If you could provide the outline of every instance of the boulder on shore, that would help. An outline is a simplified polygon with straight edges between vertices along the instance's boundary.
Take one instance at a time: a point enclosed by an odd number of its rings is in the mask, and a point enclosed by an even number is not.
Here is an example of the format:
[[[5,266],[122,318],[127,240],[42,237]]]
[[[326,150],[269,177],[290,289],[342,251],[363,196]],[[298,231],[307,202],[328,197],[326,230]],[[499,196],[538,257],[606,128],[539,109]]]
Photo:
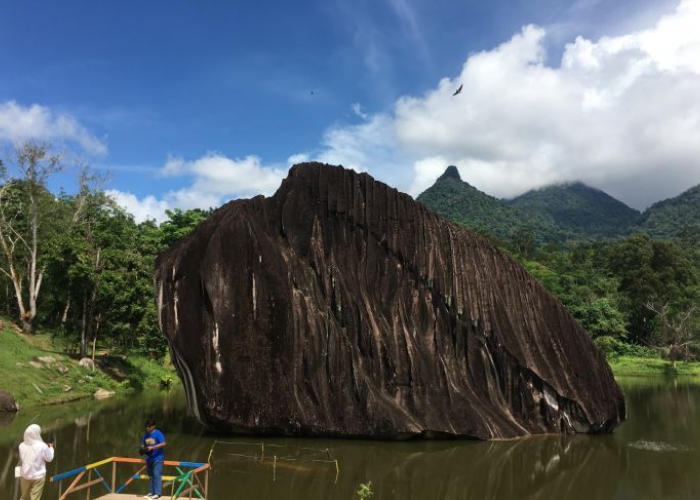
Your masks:
[[[95,364],[91,358],[90,358],[84,357],[86,358],[81,358],[79,362],[79,366],[92,370],[96,369],[95,368]]]
[[[115,392],[101,388],[98,388],[94,395],[93,394],[94,399],[99,400],[105,399],[111,397],[115,395]]]
[[[0,412],[14,412],[18,411],[19,407],[14,398],[11,394],[4,391],[0,390]]]
[[[477,233],[442,218],[409,197],[365,174],[317,163],[295,165],[274,196],[232,201],[216,211],[189,236],[159,256],[156,267],[156,290],[160,324],[185,387],[191,411],[208,427],[238,432],[287,435],[379,438],[442,437],[509,438],[538,433],[610,432],[625,419],[624,397],[601,353],[564,307],[515,261]]]

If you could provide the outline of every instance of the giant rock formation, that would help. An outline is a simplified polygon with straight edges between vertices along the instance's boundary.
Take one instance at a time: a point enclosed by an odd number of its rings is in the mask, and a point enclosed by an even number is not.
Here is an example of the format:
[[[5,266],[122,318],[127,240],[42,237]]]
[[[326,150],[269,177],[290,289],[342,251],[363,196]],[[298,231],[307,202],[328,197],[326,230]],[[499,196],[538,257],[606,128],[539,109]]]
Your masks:
[[[439,437],[511,438],[535,433],[610,432],[625,418],[625,400],[603,356],[562,305],[512,259],[475,232],[441,218],[421,204],[365,174],[317,163],[296,164],[274,196],[232,201],[215,212],[189,236],[162,254],[155,265],[159,318],[194,415],[208,427],[236,432],[289,435],[384,438]]]

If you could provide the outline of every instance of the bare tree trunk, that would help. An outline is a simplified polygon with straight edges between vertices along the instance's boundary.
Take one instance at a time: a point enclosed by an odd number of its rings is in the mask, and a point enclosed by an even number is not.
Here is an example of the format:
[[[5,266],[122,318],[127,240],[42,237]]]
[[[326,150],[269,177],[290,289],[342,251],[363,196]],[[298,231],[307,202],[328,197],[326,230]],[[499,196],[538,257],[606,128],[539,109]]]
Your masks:
[[[94,360],[94,351],[95,349],[94,342],[96,342],[95,317],[96,302],[99,291],[100,281],[98,277],[93,284],[89,299],[86,297],[86,305],[84,315],[84,329],[86,342],[93,341],[93,362]],[[95,264],[95,271],[98,272],[100,267],[101,248],[98,248],[96,253]]]
[[[28,334],[32,333],[34,317],[36,317],[37,301],[43,273],[37,270],[38,246],[37,242],[38,226],[38,203],[34,189],[34,185],[30,189],[31,230],[31,242],[29,282],[29,310],[25,315],[25,320],[23,320],[23,330]]]
[[[87,297],[85,297],[83,302],[82,321],[81,335],[80,354],[81,359],[87,356]]]
[[[66,320],[67,322],[68,314],[70,309],[71,303],[69,298],[64,309],[61,320],[61,324],[65,326]]]
[[[97,335],[95,334],[94,339],[93,337],[92,354],[92,371],[94,372],[96,368],[95,364],[96,348]]]

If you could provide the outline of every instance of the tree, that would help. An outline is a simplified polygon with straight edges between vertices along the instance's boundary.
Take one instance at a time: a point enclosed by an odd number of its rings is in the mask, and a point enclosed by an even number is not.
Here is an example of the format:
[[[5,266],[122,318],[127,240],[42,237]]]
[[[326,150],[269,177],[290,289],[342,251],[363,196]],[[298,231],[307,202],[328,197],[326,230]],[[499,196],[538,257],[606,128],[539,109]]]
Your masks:
[[[610,298],[605,297],[601,297],[586,303],[580,304],[570,307],[570,311],[593,338],[602,336],[606,336],[618,338],[626,335],[625,321],[624,317]]]
[[[647,304],[647,307],[652,311],[657,314],[657,318],[660,325],[659,332],[659,339],[662,345],[668,349],[667,355],[670,360],[675,362],[679,360],[690,361],[693,356],[693,350],[697,348],[700,344],[698,341],[698,306],[692,305],[687,309],[681,310],[675,309],[668,304],[664,304],[659,307],[652,304]]]
[[[520,229],[514,233],[512,240],[512,244],[516,251],[517,252],[527,258],[531,257],[535,248],[535,239],[533,231],[526,229]]]
[[[653,240],[646,235],[635,235],[615,246],[615,250],[610,259],[610,269],[620,277],[620,292],[624,295],[630,324],[629,329],[632,338],[646,344],[654,343],[668,337],[660,332],[664,314],[671,319],[682,312],[688,310],[700,300],[700,276],[697,268],[689,257],[689,253],[673,242]]]
[[[3,260],[0,270],[11,282],[13,286],[22,328],[25,333],[32,333],[34,319],[37,313],[37,303],[45,270],[41,261],[43,248],[42,231],[50,215],[54,199],[46,189],[46,180],[61,169],[61,159],[59,155],[50,154],[48,145],[28,142],[15,150],[12,160],[16,169],[17,178],[12,178],[9,171],[3,164],[0,173],[4,181],[0,189],[0,244]]]
[[[169,219],[163,222],[160,226],[161,238],[163,249],[167,249],[178,241],[192,233],[199,223],[208,217],[212,212],[212,210],[192,209],[184,211],[179,208],[174,210],[167,210],[166,213]]]

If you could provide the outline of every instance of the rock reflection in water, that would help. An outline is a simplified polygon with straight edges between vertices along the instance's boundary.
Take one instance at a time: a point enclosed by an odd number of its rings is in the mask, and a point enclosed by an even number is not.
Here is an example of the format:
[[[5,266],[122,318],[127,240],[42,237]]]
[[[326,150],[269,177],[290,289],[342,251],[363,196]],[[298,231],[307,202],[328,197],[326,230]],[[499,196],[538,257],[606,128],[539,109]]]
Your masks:
[[[17,414],[14,412],[0,412],[0,427],[6,427],[10,426],[15,419]]]
[[[214,462],[215,475],[231,474],[236,476],[236,490],[242,498],[287,498],[284,492],[303,491],[306,499],[342,498],[346,492],[354,491],[359,483],[371,480],[376,498],[398,498],[407,500],[490,499],[612,499],[626,469],[625,451],[611,436],[583,437],[540,437],[490,443],[473,441],[416,443],[339,442],[333,453],[341,462],[341,472],[336,485],[333,470],[278,470],[274,482],[271,472],[228,464],[227,473]],[[261,474],[267,474],[268,482],[261,488]]]

